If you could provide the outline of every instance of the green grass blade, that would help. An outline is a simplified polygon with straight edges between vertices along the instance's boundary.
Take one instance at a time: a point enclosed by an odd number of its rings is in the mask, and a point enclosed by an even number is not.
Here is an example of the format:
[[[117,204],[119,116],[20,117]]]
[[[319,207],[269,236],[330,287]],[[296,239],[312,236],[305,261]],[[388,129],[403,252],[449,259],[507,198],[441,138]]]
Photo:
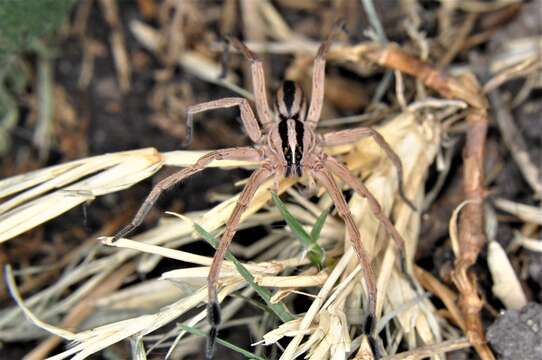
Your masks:
[[[256,360],[267,360],[266,358],[256,355],[239,347],[217,337],[217,342],[222,345],[245,356],[247,359]],[[198,336],[206,337],[207,335],[206,333],[196,328],[183,324],[178,324],[179,328],[192,334]]]
[[[299,221],[289,212],[284,204],[276,193],[272,192],[272,198],[275,204],[281,213],[284,219],[294,234],[307,250],[307,256],[312,263],[319,268],[323,268],[323,263],[325,256],[325,252],[316,241],[318,237],[313,237],[306,232]],[[326,214],[323,220],[321,215],[314,226],[320,229],[313,229],[312,233],[319,235],[327,214]]]
[[[282,303],[275,304],[271,303],[271,292],[266,288],[262,287],[255,283],[254,278],[250,272],[235,258],[231,252],[227,251],[225,257],[234,264],[237,270],[240,274],[265,302],[268,307],[284,322],[294,320],[295,318],[288,310],[286,306]],[[194,228],[196,232],[212,245],[216,249],[218,241],[215,237],[198,224],[194,222]]]
[[[321,231],[326,220],[330,212],[330,211],[329,207],[328,209],[324,210],[317,219],[311,231],[310,236],[310,237],[316,241],[319,239]]]
[[[272,198],[275,204],[281,213],[282,216],[292,231],[305,247],[311,247],[314,241],[313,240],[308,233],[304,230],[302,226],[299,222],[287,209],[284,203],[280,199],[276,193],[272,192]]]

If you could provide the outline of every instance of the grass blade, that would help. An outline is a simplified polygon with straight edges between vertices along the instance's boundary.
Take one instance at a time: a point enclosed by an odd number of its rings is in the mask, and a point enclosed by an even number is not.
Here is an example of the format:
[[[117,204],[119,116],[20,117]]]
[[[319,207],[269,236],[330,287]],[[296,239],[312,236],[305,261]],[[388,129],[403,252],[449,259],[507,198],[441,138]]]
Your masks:
[[[266,358],[256,355],[239,347],[228,342],[220,338],[216,338],[217,342],[226,347],[243,355],[248,359],[255,360],[267,360]],[[200,330],[190,326],[183,324],[177,324],[181,329],[190,333],[194,335],[199,336],[206,337],[207,335],[206,333]]]
[[[319,235],[324,222],[327,217],[328,210],[320,215],[312,230],[310,235],[304,230],[300,222],[289,212],[284,204],[276,193],[272,192],[272,198],[275,204],[281,213],[284,219],[294,234],[307,250],[307,256],[314,265],[321,269],[323,266],[325,256],[325,252],[317,242],[317,237],[310,236],[313,234],[320,236]]]
[[[295,317],[291,314],[283,303],[276,303],[278,304],[271,303],[271,292],[266,288],[262,287],[255,283],[254,278],[250,272],[235,258],[231,252],[227,251],[225,257],[234,264],[237,270],[240,274],[247,282],[258,294],[263,299],[267,305],[284,323],[295,319]],[[198,224],[194,222],[194,228],[196,232],[212,245],[216,249],[218,241],[215,237]]]
[[[321,213],[317,219],[311,231],[310,236],[315,241],[319,240],[320,234],[326,219],[330,212],[330,209],[328,208]]]

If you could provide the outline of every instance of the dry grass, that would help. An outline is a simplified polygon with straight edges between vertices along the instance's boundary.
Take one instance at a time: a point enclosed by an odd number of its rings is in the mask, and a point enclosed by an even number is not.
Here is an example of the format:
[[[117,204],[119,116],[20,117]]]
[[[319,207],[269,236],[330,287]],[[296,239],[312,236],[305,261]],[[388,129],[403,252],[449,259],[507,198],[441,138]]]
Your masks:
[[[211,258],[181,251],[171,248],[197,240],[190,221],[195,221],[209,231],[221,231],[237,199],[234,195],[208,211],[184,214],[183,219],[167,218],[157,227],[134,237],[135,241],[124,239],[113,244],[103,239],[105,245],[114,245],[117,249],[105,252],[96,245],[93,251],[102,254],[75,265],[52,286],[18,303],[26,315],[35,325],[75,343],[70,349],[50,359],[60,359],[75,355],[74,360],[83,358],[121,340],[131,338],[138,343],[145,336],[180,318],[189,326],[205,326],[205,309],[183,318],[191,309],[199,309],[206,301],[206,279]],[[324,226],[320,240],[334,260],[329,267],[316,274],[306,267],[308,262],[291,234],[286,234],[277,245],[282,250],[270,261],[255,261],[246,265],[261,286],[279,289],[277,298],[304,296],[312,303],[308,311],[295,319],[256,337],[263,340],[257,343],[270,345],[285,337],[290,339],[280,359],[290,359],[305,351],[311,359],[323,359],[361,351],[359,338],[352,339],[348,329],[351,324],[361,323],[364,294],[362,270],[348,242],[342,222],[331,217]],[[134,151],[85,159],[1,181],[2,194],[21,193],[2,205],[7,211],[0,222],[4,240],[46,221],[91,198],[128,187],[153,174],[164,165],[186,165],[192,163],[202,152],[181,151],[161,154],[153,149]],[[183,290],[166,287],[162,299],[180,298],[149,314],[126,319],[82,332],[72,333],[42,322],[39,318],[51,321],[53,316],[83,298],[97,281],[114,272],[122,263],[135,260],[142,266],[149,255],[172,258],[195,266],[162,273],[162,279],[172,281]],[[377,326],[396,340],[387,351],[394,354],[394,349],[404,338],[412,349],[425,345],[437,343],[449,338],[431,304],[417,289],[411,289],[407,277],[399,270],[395,248],[368,209],[365,200],[354,194],[349,203],[378,275],[378,309],[380,321]],[[411,210],[398,198],[396,174],[392,165],[378,147],[369,139],[352,145],[333,148],[329,152],[341,157],[351,171],[363,174],[363,179],[406,240],[408,259],[412,258],[419,236],[420,214]],[[442,131],[439,123],[424,115],[424,111],[406,111],[395,116],[379,130],[403,160],[407,196],[414,198],[418,207],[424,202],[424,181],[439,149]],[[277,211],[268,207],[271,183],[266,183],[258,192],[244,216],[243,228],[277,221]],[[117,308],[147,304],[155,298],[154,281],[138,285],[137,298],[124,298],[117,294],[99,301]],[[247,286],[244,280],[227,261],[221,272],[221,300]],[[297,218],[311,222],[331,202],[325,193],[320,193],[320,201],[314,205],[301,200],[293,211]],[[4,314],[1,326],[21,333],[28,325],[19,319],[22,315],[17,307]],[[301,199],[292,188],[296,181],[288,179],[281,183],[280,192],[288,191]],[[224,168],[234,166],[250,166],[255,164],[217,162],[210,165]],[[226,305],[225,327],[234,318],[235,312],[228,312]],[[66,291],[71,284],[79,284],[78,290],[68,295]],[[319,287],[314,295],[305,294],[305,287]],[[294,277],[281,275],[286,270],[300,273]],[[254,247],[267,240],[263,238],[255,242]],[[14,282],[10,282],[11,290],[15,294]],[[24,304],[33,307],[32,313]],[[284,290],[284,281],[290,285]]]

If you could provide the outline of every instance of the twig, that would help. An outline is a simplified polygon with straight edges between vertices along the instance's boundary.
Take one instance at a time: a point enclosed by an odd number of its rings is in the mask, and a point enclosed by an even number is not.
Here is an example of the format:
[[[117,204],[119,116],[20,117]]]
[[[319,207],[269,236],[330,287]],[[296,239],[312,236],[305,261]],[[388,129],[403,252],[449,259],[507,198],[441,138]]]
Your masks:
[[[538,207],[511,201],[503,198],[498,198],[493,201],[495,207],[501,210],[509,213],[514,215],[523,221],[535,224],[542,225],[542,209]]]
[[[498,91],[494,91],[489,94],[492,107],[495,109],[497,122],[501,134],[507,147],[518,166],[523,176],[529,185],[534,191],[540,200],[542,197],[542,175],[538,167],[534,165],[530,158],[527,150],[527,146],[519,130],[516,126],[509,111],[505,107]]]
[[[480,96],[479,90],[471,86],[467,86],[456,78],[440,71],[430,64],[406,53],[396,45],[392,44],[385,46],[373,43],[369,44],[365,43],[354,47],[339,49],[336,54],[355,61],[359,59],[365,59],[385,67],[397,70],[415,77],[421,81],[427,86],[433,89],[446,98],[458,99],[464,101],[473,107],[479,109],[484,109],[487,107],[485,99]]]
[[[421,347],[411,351],[404,352],[394,355],[384,357],[382,360],[415,360],[427,358],[434,356],[435,354],[449,352],[467,348],[470,347],[469,341],[465,338],[459,338],[461,339],[450,340],[442,342],[437,344]]]
[[[51,144],[51,138],[53,135],[53,124],[54,118],[53,114],[54,110],[53,85],[53,66],[51,57],[43,44],[38,44],[38,98],[39,102],[38,121],[34,135],[33,142],[39,149],[39,154],[40,160],[45,161],[47,158]]]
[[[437,65],[437,68],[442,69],[448,65],[455,57],[461,50],[466,39],[473,27],[478,16],[478,13],[468,13],[467,17],[457,33],[454,37],[452,44],[448,48],[448,50],[440,60]]]
[[[372,0],[361,0],[361,1],[370,23],[376,34],[379,42],[383,44],[387,44],[388,40],[375,8]],[[372,103],[376,103],[380,101],[386,92],[390,84],[393,79],[394,75],[393,71],[388,70],[379,84],[372,99]]]
[[[522,0],[505,0],[490,2],[481,1],[477,0],[472,0],[470,1],[457,1],[456,4],[457,8],[467,12],[476,12],[481,13],[492,12],[497,11],[505,7],[510,6],[514,4],[519,4],[523,2]]]
[[[372,0],[362,0],[362,4],[366,12],[370,23],[373,28],[378,36],[379,41],[383,43],[387,43],[388,41],[376,11]]]
[[[78,36],[83,37],[87,30],[88,20],[95,0],[88,0],[79,3],[75,13],[75,17],[71,31]]]
[[[427,210],[434,202],[444,186],[450,170],[453,157],[456,153],[456,145],[458,141],[457,139],[453,139],[450,144],[450,145],[446,150],[444,156],[442,167],[439,171],[436,183],[428,192],[425,198],[424,203],[422,209]]]
[[[538,54],[533,54],[533,56],[529,57],[522,61],[514,65],[509,66],[495,75],[489,80],[485,83],[484,88],[484,93],[489,93],[495,90],[505,83],[511,80],[515,79],[519,77],[524,77],[534,72],[538,71],[542,69],[542,59],[539,58]]]
[[[131,73],[131,67],[125,44],[125,40],[121,23],[118,13],[118,8],[115,0],[101,0],[100,2],[107,22],[111,29],[111,45],[116,69],[118,72],[118,78],[120,89],[124,92],[130,91]]]
[[[466,333],[469,340],[483,360],[495,360],[494,356],[486,343],[483,326],[479,315],[484,302],[479,298],[476,277],[467,270],[475,263],[479,253],[486,241],[484,229],[484,206],[483,202],[485,194],[484,183],[484,154],[485,142],[488,125],[487,112],[484,106],[470,109],[466,119],[468,128],[463,158],[464,162],[463,179],[463,188],[465,196],[465,201],[470,201],[463,210],[460,217],[459,246],[459,256],[455,264],[455,268],[452,274],[452,278],[461,294],[459,302],[466,324]],[[477,81],[473,78],[465,78],[464,84],[473,90],[478,89],[478,94],[482,94]],[[479,102],[484,103],[483,97]]]
[[[400,71],[396,70],[394,71],[394,75],[396,82],[396,94],[398,102],[400,106],[403,111],[407,109],[407,104],[405,96],[405,88],[403,79],[402,74]]]
[[[529,238],[517,230],[514,234],[514,238],[513,240],[507,249],[507,253],[508,252],[516,251],[520,246],[525,248],[531,251],[538,252],[542,253],[542,240],[533,238]]]
[[[425,289],[439,298],[444,304],[455,322],[461,329],[465,329],[465,323],[460,310],[456,303],[457,299],[457,295],[453,291],[443,284],[430,273],[415,265],[414,269],[416,277]]]
[[[460,221],[460,228],[459,245],[460,255],[456,262],[453,279],[461,294],[459,303],[465,319],[467,334],[469,340],[483,360],[495,360],[494,356],[489,348],[485,343],[485,338],[480,316],[482,302],[478,295],[477,281],[474,277],[467,274],[468,269],[475,263],[479,253],[486,240],[484,232],[484,213],[483,200],[485,195],[484,182],[484,153],[485,139],[488,125],[487,112],[487,100],[483,97],[481,89],[476,79],[472,76],[464,76],[460,79],[445,74],[430,64],[408,55],[398,47],[393,45],[385,47],[379,45],[362,46],[350,50],[354,56],[362,56],[375,63],[398,70],[414,76],[447,98],[454,98],[463,100],[471,106],[467,116],[467,139],[464,151],[464,162],[463,185],[465,200],[470,202],[463,211]]]

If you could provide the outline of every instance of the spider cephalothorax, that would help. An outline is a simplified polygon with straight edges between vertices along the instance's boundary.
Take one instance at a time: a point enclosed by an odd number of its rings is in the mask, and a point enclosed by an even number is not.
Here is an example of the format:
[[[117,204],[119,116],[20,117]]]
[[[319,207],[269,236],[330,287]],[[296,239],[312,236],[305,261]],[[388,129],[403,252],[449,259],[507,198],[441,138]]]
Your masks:
[[[273,125],[268,134],[269,139],[268,143],[280,158],[283,165],[282,176],[296,176],[301,177],[303,173],[303,161],[305,153],[305,149],[309,150],[310,145],[311,135],[305,136],[306,99],[300,86],[296,83],[287,79],[277,90],[275,100],[275,109],[278,119],[277,123]]]
[[[376,312],[376,290],[375,277],[358,229],[343,195],[334,177],[338,178],[367,200],[371,211],[380,222],[390,237],[395,241],[404,261],[404,241],[391,222],[382,211],[378,202],[361,181],[356,177],[338,160],[324,152],[324,147],[355,142],[369,135],[384,150],[398,171],[399,195],[412,206],[403,194],[402,169],[400,160],[382,136],[372,128],[364,127],[316,135],[315,130],[321,115],[324,95],[325,58],[330,46],[330,39],[340,26],[336,26],[330,36],[320,47],[314,61],[311,100],[308,106],[301,87],[293,81],[285,81],[277,91],[275,101],[275,116],[271,113],[267,99],[263,68],[262,64],[244,44],[236,39],[229,39],[233,44],[250,62],[257,118],[247,99],[236,97],[225,98],[191,106],[188,111],[187,122],[188,140],[192,135],[192,118],[195,113],[218,108],[239,107],[242,122],[248,136],[254,143],[255,147],[243,147],[229,148],[212,151],[202,157],[194,164],[160,181],[148,196],[132,221],[114,236],[113,241],[123,237],[141,224],[144,218],[162,192],[203,169],[214,160],[224,159],[258,161],[262,165],[252,173],[231,214],[212,262],[208,278],[209,301],[208,306],[208,315],[211,327],[207,357],[212,356],[214,340],[220,320],[220,314],[217,293],[218,278],[226,251],[234,235],[242,214],[259,187],[270,178],[274,178],[276,185],[282,177],[307,175],[310,186],[316,180],[327,190],[337,209],[337,213],[344,221],[353,247],[364,269],[364,277],[367,285],[368,303],[367,323],[373,325]],[[375,329],[369,326],[371,332]]]

